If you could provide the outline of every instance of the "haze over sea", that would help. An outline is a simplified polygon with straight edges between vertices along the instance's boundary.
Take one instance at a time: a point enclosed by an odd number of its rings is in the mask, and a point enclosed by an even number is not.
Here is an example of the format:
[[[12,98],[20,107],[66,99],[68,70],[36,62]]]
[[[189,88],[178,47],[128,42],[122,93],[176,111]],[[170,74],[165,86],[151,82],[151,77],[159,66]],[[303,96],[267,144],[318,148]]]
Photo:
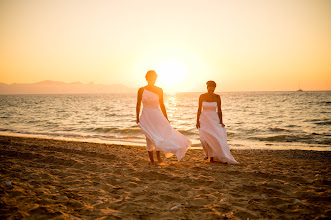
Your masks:
[[[0,95],[0,134],[19,135],[48,138],[83,141],[112,143],[145,146],[145,138],[135,121],[136,93],[128,94],[106,94],[42,95]],[[219,93],[222,98],[222,106],[224,121],[227,129],[229,148],[289,149],[324,150],[331,150],[331,91],[314,91],[310,92],[231,92]],[[179,93],[175,94],[165,94],[165,104],[171,125],[190,139],[193,143],[193,147],[201,147],[198,131],[195,127],[199,93]]]

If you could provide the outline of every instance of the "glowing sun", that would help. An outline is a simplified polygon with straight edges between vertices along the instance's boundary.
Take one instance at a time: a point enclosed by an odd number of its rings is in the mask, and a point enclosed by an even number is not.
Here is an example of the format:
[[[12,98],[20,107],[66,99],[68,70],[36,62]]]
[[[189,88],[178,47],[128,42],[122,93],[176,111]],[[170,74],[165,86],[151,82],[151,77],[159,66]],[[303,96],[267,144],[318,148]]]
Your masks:
[[[160,83],[165,85],[169,87],[175,86],[177,85],[186,79],[187,75],[187,70],[185,65],[179,61],[174,59],[168,59],[161,61],[156,67],[156,71],[158,75],[158,79]]]

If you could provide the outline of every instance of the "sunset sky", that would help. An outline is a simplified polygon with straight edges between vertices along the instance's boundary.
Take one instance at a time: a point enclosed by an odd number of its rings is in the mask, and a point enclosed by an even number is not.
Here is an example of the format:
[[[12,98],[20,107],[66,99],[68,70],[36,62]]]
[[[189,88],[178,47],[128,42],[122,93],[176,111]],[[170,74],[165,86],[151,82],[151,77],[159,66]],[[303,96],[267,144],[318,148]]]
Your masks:
[[[46,80],[73,82],[111,84],[123,84],[129,87],[137,88],[145,84],[144,74],[150,69],[155,69],[159,75],[157,84],[163,87],[166,92],[181,91],[203,91],[207,80],[215,80],[218,85],[217,91],[264,91],[297,90],[300,82],[302,90],[331,90],[331,1],[325,0],[169,0],[90,0],[1,0],[0,8],[0,83],[31,83]]]

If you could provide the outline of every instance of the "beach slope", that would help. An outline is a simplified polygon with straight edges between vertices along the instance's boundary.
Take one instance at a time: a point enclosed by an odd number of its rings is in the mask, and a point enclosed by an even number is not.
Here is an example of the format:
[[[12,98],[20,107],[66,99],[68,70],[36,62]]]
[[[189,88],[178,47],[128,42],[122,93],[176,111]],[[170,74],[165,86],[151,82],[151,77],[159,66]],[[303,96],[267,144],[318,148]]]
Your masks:
[[[236,165],[212,164],[203,159],[202,150],[189,150],[181,162],[177,162],[175,157],[165,160],[162,165],[148,166],[148,156],[144,147],[101,144],[18,137],[0,136],[0,219],[7,219],[134,219],[326,219],[331,216],[330,160],[331,152],[288,150],[233,150],[231,153],[240,164]]]

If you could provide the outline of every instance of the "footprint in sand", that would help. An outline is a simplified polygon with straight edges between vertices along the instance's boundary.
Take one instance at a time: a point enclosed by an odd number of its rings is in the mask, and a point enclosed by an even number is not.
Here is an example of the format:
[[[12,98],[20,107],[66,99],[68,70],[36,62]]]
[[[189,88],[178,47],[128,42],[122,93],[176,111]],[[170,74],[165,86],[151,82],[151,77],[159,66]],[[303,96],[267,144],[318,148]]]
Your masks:
[[[211,203],[211,201],[207,199],[203,198],[196,198],[189,202],[190,205],[195,206],[201,206],[206,205]]]

